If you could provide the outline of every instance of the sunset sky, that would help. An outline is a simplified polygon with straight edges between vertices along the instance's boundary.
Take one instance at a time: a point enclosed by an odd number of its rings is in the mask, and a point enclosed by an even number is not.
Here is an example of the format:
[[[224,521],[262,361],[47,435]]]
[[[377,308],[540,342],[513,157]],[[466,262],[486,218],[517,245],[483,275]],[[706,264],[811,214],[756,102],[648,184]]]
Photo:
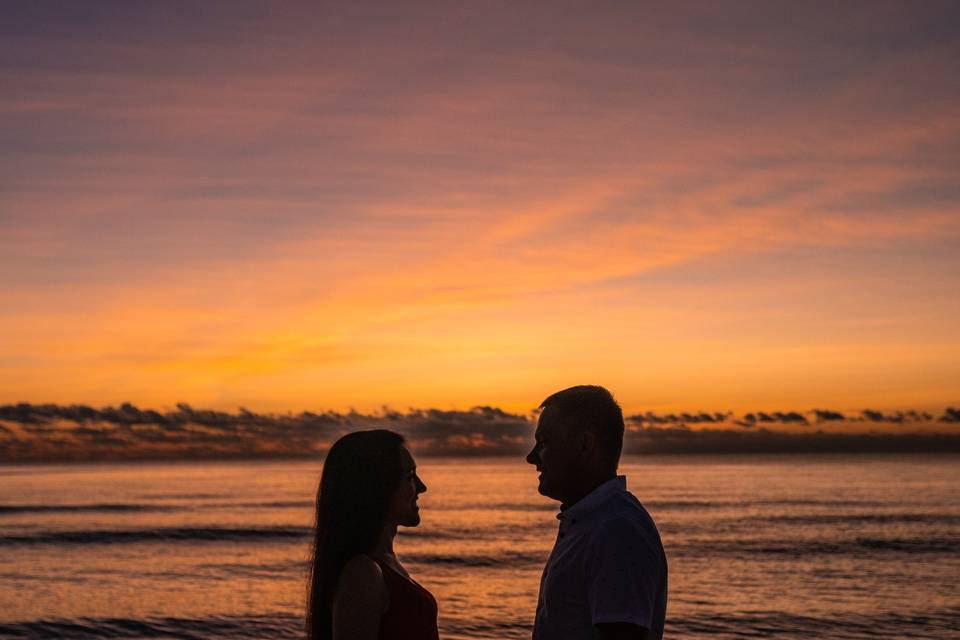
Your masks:
[[[934,408],[960,402],[960,2],[376,2],[13,2],[0,5],[0,401],[207,407],[264,411],[493,406],[524,413],[559,388],[582,382],[612,388],[628,412]]]

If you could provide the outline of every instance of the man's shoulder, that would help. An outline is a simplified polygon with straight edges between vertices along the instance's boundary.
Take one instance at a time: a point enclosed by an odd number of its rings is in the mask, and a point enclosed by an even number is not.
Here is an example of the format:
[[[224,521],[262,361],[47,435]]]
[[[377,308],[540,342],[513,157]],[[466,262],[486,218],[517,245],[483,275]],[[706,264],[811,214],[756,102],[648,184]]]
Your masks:
[[[613,495],[604,503],[602,508],[598,510],[598,521],[602,523],[609,523],[634,524],[642,526],[656,528],[655,522],[641,502],[631,493],[624,491]]]
[[[643,540],[651,551],[662,551],[662,545],[658,529],[653,519],[637,498],[627,491],[610,498],[599,513],[591,530],[593,541],[598,544],[613,544],[630,541]]]

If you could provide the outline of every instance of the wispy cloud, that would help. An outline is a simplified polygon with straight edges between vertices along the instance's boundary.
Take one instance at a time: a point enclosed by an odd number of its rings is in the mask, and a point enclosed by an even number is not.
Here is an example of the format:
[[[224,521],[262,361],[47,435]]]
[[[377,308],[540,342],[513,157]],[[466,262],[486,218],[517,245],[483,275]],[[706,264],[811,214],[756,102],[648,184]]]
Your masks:
[[[303,407],[316,403],[315,389],[368,411],[384,400],[400,406],[470,406],[491,397],[512,410],[580,372],[607,380],[639,406],[676,411],[713,392],[708,406],[853,406],[936,406],[956,401],[959,303],[941,292],[956,289],[960,237],[956,60],[960,54],[955,3],[849,3],[833,6],[689,3],[681,7],[611,2],[585,10],[576,3],[513,3],[509,6],[292,2],[279,9],[243,1],[227,6],[147,8],[105,1],[81,9],[25,3],[6,10],[0,29],[4,171],[0,202],[0,352],[0,400],[51,398],[61,402],[157,402],[187,396],[210,406]]]

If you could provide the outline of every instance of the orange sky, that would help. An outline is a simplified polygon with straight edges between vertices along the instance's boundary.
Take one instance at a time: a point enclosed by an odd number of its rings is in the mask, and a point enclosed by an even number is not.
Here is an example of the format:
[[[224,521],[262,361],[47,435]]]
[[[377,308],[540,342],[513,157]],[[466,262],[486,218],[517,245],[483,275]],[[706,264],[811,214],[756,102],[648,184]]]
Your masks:
[[[397,3],[169,4],[147,8],[120,2],[58,7],[26,3],[9,10],[1,26],[0,287],[0,402],[134,403],[161,408],[182,401],[205,407],[280,410],[492,405],[525,412],[553,390],[576,383],[607,384],[629,410],[920,409],[960,403],[960,77],[956,3],[845,3],[839,7],[768,3],[578,4]]]

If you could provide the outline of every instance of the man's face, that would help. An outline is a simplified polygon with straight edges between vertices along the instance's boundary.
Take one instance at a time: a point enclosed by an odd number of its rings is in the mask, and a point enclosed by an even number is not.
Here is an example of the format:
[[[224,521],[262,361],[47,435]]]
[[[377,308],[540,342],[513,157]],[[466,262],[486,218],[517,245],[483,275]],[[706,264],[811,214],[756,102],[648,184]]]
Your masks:
[[[549,406],[540,415],[535,435],[535,445],[526,458],[527,462],[535,466],[540,473],[538,490],[541,494],[563,502],[570,494],[569,487],[575,484],[581,450],[580,442],[575,433],[571,434]]]

